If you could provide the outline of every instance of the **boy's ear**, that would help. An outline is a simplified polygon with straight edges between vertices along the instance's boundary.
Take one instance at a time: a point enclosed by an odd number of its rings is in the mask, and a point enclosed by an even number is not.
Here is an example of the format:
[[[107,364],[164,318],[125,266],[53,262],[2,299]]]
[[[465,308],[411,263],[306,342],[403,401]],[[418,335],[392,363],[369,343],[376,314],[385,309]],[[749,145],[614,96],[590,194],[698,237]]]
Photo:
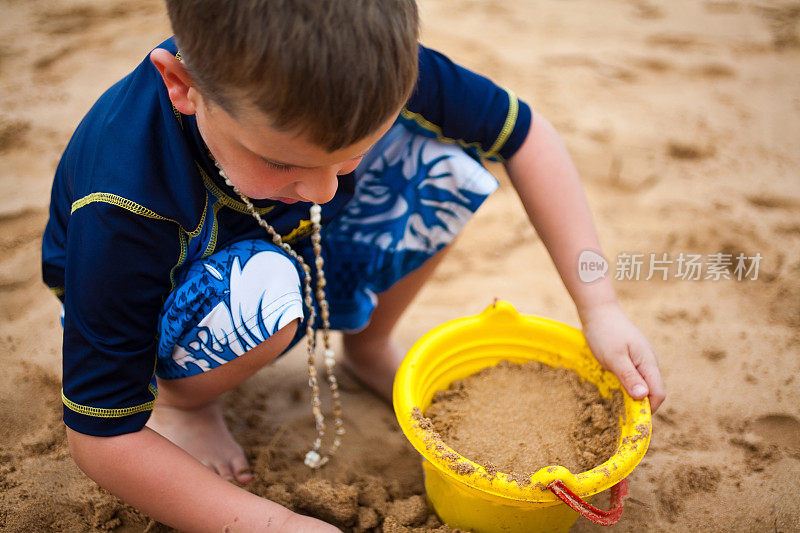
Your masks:
[[[149,56],[153,65],[157,68],[168,91],[169,97],[172,103],[178,111],[185,115],[191,115],[195,113],[200,102],[198,101],[199,95],[188,72],[182,63],[170,52],[161,48],[155,48]]]

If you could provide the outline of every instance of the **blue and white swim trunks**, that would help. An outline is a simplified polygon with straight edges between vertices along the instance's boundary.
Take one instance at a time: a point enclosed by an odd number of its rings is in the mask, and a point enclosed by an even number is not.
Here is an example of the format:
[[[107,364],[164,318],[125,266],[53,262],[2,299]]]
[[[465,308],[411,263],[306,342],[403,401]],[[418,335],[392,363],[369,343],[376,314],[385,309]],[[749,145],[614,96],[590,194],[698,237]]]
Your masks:
[[[497,188],[497,181],[482,165],[458,146],[413,133],[398,123],[367,153],[356,171],[355,197],[323,228],[322,239],[332,329],[355,330],[365,328],[377,301],[376,295],[416,269],[455,238],[485,199]],[[187,266],[176,280],[176,288],[166,300],[160,319],[156,375],[163,379],[174,379],[198,374],[217,367],[249,351],[295,319],[306,319],[302,302],[301,271],[295,261],[266,238],[262,240],[246,240],[231,245]],[[313,252],[308,244],[297,251],[313,266]],[[290,347],[301,339],[306,329],[300,326]]]

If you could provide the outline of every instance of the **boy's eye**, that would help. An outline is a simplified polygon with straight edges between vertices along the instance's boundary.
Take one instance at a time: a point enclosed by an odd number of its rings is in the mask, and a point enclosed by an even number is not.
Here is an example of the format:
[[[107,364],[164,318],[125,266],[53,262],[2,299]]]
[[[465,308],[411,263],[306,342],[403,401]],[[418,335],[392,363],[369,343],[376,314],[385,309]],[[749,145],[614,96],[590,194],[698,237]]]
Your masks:
[[[272,169],[273,169],[277,171],[287,172],[293,169],[295,167],[293,167],[286,165],[279,164],[271,162],[272,161],[264,160],[265,164]]]

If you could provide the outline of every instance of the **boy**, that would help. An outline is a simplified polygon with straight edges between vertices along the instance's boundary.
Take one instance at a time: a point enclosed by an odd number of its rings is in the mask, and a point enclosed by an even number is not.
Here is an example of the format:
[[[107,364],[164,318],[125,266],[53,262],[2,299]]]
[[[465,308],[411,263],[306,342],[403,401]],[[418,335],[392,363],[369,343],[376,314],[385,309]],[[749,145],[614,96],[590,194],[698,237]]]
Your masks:
[[[167,0],[177,44],[170,39],[98,100],[76,131],[57,169],[43,245],[43,278],[64,303],[64,415],[71,452],[78,466],[100,485],[157,520],[186,531],[220,531],[227,525],[246,531],[334,531],[333,526],[291,512],[225,481],[248,482],[252,477],[243,452],[226,427],[217,398],[297,343],[304,334],[303,272],[292,255],[295,251],[310,265],[323,256],[327,295],[316,302],[318,310],[330,309],[331,328],[344,330],[344,364],[361,380],[388,398],[400,355],[389,339],[392,329],[464,223],[497,185],[476,159],[501,159],[577,306],[591,350],[637,399],[649,395],[654,411],[665,397],[653,349],[619,309],[609,278],[585,285],[577,277],[577,257],[583,249],[601,251],[575,170],[553,127],[515,96],[418,44],[417,13],[413,0],[255,1]],[[321,204],[321,229],[308,216],[310,204]],[[272,228],[290,248],[274,244],[264,227]],[[321,237],[322,252],[316,254],[308,233]]]

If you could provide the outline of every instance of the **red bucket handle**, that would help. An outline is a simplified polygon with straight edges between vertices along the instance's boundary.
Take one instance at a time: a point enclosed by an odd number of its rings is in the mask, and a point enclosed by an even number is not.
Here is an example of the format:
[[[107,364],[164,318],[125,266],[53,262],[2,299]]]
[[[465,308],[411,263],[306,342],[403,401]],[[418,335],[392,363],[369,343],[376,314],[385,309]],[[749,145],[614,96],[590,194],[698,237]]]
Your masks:
[[[582,499],[568,488],[561,480],[555,480],[546,487],[554,493],[554,494],[566,504],[582,516],[595,523],[605,526],[613,525],[621,518],[623,511],[623,502],[628,493],[627,479],[623,479],[611,488],[610,495],[610,500],[611,510],[605,511],[597,508]]]

